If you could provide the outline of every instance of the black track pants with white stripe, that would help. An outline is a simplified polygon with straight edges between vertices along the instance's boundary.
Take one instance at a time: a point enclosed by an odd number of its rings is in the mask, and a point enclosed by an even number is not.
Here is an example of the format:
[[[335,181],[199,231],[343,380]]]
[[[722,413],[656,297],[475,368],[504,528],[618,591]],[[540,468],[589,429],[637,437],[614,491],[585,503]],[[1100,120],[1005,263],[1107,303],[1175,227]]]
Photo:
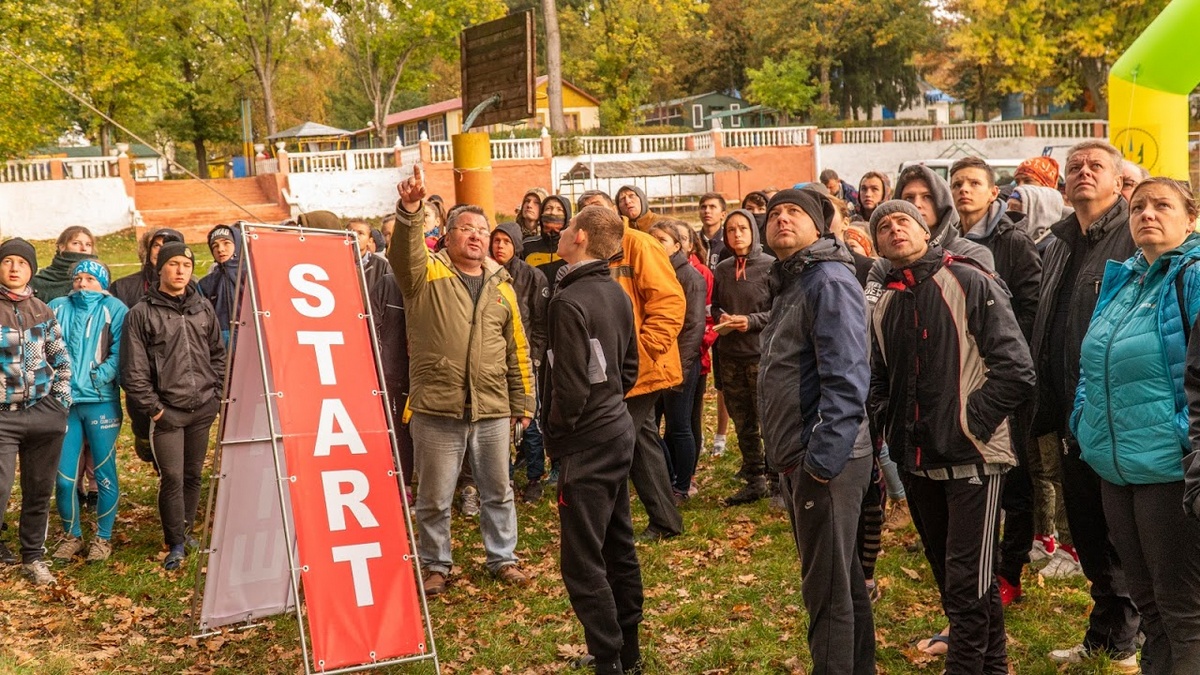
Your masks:
[[[943,609],[950,623],[950,642],[945,664],[947,675],[980,674],[1004,675],[1008,673],[1003,609],[994,570],[998,538],[1002,475],[936,480],[902,472],[909,507],[941,594]]]

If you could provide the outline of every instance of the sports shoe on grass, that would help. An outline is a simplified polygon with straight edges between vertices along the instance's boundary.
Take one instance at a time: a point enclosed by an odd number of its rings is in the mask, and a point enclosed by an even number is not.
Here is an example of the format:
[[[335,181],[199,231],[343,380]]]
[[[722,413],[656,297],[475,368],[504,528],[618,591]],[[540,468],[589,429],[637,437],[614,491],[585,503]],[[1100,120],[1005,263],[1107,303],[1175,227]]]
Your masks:
[[[0,543],[0,563],[8,565],[14,565],[19,562],[19,558],[14,554],[11,551],[1,540]]]
[[[1055,536],[1053,535],[1036,535],[1031,549],[1029,554],[1030,562],[1036,562],[1042,560],[1048,559],[1053,556],[1058,547]]]
[[[1047,565],[1039,573],[1045,578],[1063,579],[1082,575],[1083,571],[1073,547],[1063,544],[1059,544]]]
[[[50,573],[48,564],[43,560],[39,559],[22,565],[22,572],[30,582],[37,586],[41,586],[52,585],[56,583],[54,576]]]
[[[59,544],[52,555],[55,560],[64,561],[70,561],[85,550],[85,545],[81,537],[66,537]]]
[[[1103,652],[1094,652],[1081,643],[1071,648],[1051,651],[1048,656],[1051,661],[1060,664],[1078,664],[1100,656]],[[1126,653],[1108,654],[1109,664],[1114,671],[1123,675],[1134,675],[1140,671],[1135,652]]]
[[[711,452],[712,456],[720,457],[725,453],[727,442],[726,436],[722,435],[715,435]]]
[[[541,480],[536,480],[527,484],[522,494],[522,500],[527,503],[535,503],[540,501],[544,495],[544,486]]]
[[[110,541],[99,537],[94,537],[88,549],[86,560],[88,563],[103,562],[108,560],[112,552],[112,547]]]
[[[471,485],[463,487],[460,496],[460,505],[459,510],[464,516],[473,517],[478,516],[480,512],[480,502],[477,488]]]
[[[724,500],[724,506],[733,506],[751,503],[765,498],[769,496],[769,490],[765,478],[759,477],[750,481],[740,490]]]
[[[1002,576],[997,575],[1000,596],[1004,607],[1008,607],[1012,604],[1021,602],[1023,599],[1023,593],[1019,584],[1014,585]]]

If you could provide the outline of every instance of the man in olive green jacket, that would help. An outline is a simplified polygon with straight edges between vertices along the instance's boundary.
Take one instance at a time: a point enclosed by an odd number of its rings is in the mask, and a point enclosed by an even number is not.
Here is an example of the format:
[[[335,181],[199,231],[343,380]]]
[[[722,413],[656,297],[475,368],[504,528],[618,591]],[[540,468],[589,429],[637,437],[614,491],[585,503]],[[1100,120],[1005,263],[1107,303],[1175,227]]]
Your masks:
[[[401,183],[396,228],[387,255],[404,299],[408,330],[411,381],[408,403],[415,454],[415,470],[420,477],[415,508],[425,592],[433,596],[443,591],[452,566],[450,527],[454,490],[465,453],[469,457],[481,499],[481,531],[489,571],[505,583],[524,585],[528,581],[518,567],[514,553],[517,540],[516,512],[508,475],[511,430],[527,426],[535,411],[534,386],[525,333],[509,273],[487,256],[490,231],[485,213],[475,206],[460,207],[447,224],[446,248],[433,255],[427,250],[423,234],[425,186],[419,165],[411,178]]]

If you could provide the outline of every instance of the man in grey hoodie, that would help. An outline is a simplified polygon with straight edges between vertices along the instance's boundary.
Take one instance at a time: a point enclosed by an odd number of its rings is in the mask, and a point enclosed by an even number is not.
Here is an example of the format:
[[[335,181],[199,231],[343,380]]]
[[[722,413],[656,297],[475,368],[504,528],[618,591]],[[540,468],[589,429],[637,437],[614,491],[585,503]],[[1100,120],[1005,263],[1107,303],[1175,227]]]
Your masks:
[[[951,254],[969,257],[989,269],[995,269],[995,261],[991,252],[985,247],[961,237],[959,230],[959,216],[955,208],[950,189],[945,179],[924,165],[913,165],[904,169],[899,176],[893,193],[896,198],[914,204],[931,229],[930,246],[939,246]],[[869,275],[865,291],[868,304],[872,308],[883,291],[885,277],[892,267],[887,258],[878,258]]]

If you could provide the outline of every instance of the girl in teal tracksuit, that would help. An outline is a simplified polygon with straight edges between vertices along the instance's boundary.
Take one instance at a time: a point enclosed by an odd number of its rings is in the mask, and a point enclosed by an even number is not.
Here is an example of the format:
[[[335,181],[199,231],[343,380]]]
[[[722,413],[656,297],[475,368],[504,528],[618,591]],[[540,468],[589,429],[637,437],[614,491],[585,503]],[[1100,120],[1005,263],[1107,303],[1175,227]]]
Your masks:
[[[57,477],[56,501],[66,536],[54,554],[54,558],[68,560],[83,552],[80,509],[76,483],[80,475],[80,453],[86,437],[95,461],[95,475],[99,490],[97,510],[98,528],[87,553],[87,561],[94,562],[106,560],[111,553],[110,539],[116,515],[119,492],[115,447],[122,420],[118,382],[118,360],[120,339],[127,309],[124,304],[108,293],[110,275],[107,267],[97,260],[82,260],[72,270],[73,289],[69,295],[54,300],[49,304],[62,328],[72,366],[71,384],[73,399]]]

